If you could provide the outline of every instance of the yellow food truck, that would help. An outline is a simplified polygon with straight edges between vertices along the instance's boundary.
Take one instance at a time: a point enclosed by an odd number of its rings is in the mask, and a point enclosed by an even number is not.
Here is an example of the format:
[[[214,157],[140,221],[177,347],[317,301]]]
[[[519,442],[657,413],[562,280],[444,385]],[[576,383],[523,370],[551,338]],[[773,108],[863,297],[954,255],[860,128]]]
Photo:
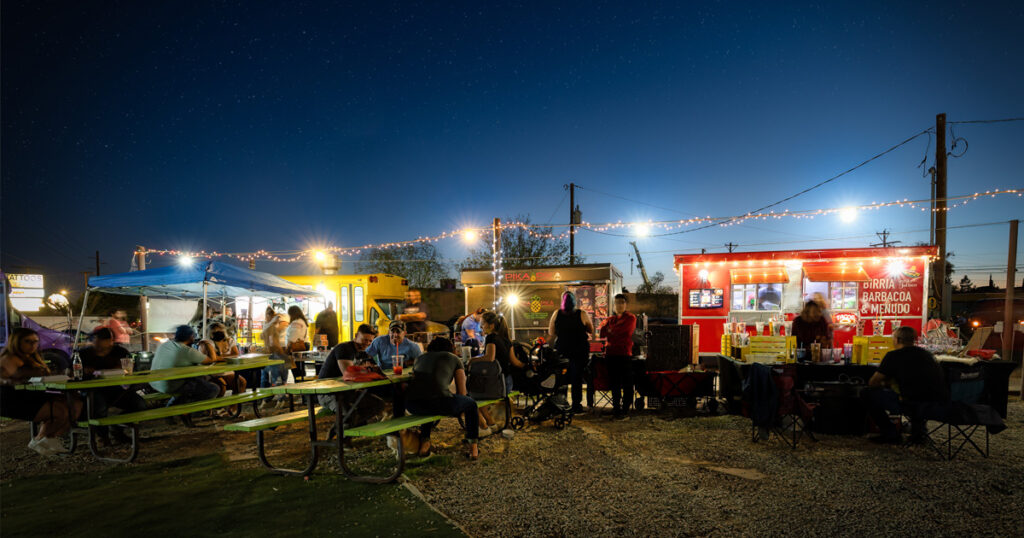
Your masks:
[[[310,321],[310,337],[314,332],[313,322],[317,314],[326,308],[326,302],[333,302],[339,323],[339,342],[350,341],[357,327],[362,323],[366,323],[377,328],[380,334],[386,334],[391,320],[395,318],[404,306],[404,296],[409,287],[406,279],[390,274],[378,273],[376,274],[342,275],[302,275],[280,276],[286,280],[310,288],[322,294],[324,302],[317,300],[304,301],[300,304]]]

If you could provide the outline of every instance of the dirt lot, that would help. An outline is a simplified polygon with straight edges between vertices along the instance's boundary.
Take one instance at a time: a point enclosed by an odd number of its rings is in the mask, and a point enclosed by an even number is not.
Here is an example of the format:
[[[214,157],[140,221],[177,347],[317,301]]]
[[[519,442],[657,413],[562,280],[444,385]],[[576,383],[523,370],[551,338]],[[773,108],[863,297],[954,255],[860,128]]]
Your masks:
[[[854,535],[901,534],[950,536],[964,534],[1019,535],[1024,519],[1024,402],[1010,404],[1008,429],[992,438],[992,458],[966,453],[952,462],[939,461],[925,448],[877,447],[861,438],[819,435],[819,442],[804,442],[794,451],[776,440],[754,444],[749,439],[749,421],[735,416],[673,418],[655,414],[639,414],[622,423],[584,414],[561,432],[548,425],[531,426],[508,440],[496,435],[483,440],[479,462],[464,460],[456,421],[444,421],[436,436],[438,455],[411,465],[406,477],[425,499],[473,536],[581,535]],[[145,440],[138,464],[120,466],[128,472],[150,465],[219,454],[231,469],[260,474],[252,434],[229,434],[203,420],[194,430],[161,422],[143,426]],[[86,452],[44,460],[24,447],[28,433],[23,424],[5,422],[0,430],[0,479],[5,487],[33,475],[53,482],[55,474],[74,473],[99,476],[112,471],[109,465],[96,462]],[[305,429],[300,425],[280,429],[271,439],[271,457],[297,465],[304,455]],[[388,456],[383,443],[360,447],[366,463],[381,464]],[[347,481],[322,473],[314,481]],[[320,464],[320,473],[334,469],[331,461]]]

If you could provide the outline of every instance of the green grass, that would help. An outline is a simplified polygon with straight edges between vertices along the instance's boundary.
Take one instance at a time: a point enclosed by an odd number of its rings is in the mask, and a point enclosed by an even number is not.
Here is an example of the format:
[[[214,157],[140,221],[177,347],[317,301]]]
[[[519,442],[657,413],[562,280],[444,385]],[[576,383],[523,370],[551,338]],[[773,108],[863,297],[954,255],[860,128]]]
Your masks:
[[[0,532],[7,536],[44,535],[101,536],[135,534],[162,536],[320,536],[329,535],[362,536],[461,536],[460,532],[399,484],[377,485],[355,483],[324,469],[308,481],[270,474],[260,469],[233,469],[218,455],[162,463],[113,468],[101,473],[79,473],[15,479],[0,485]]]

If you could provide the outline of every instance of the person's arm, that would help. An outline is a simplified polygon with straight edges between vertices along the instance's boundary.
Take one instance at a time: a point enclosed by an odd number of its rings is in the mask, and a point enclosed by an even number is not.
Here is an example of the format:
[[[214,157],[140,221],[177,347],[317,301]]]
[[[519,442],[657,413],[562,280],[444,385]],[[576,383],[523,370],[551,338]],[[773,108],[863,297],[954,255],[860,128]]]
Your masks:
[[[637,325],[637,317],[634,315],[628,317],[625,326],[625,331],[629,338],[632,338],[632,335],[635,333]]]
[[[880,372],[875,372],[869,380],[868,385],[872,387],[884,387],[888,385],[888,377]]]
[[[549,322],[548,333],[548,340],[553,343],[557,336],[555,330],[556,323],[555,323],[558,313],[557,309],[552,315]]]
[[[214,363],[214,359],[195,349],[189,347],[189,356],[190,362],[197,365],[201,364],[206,365]]]
[[[21,360],[9,354],[4,354],[0,359],[0,380],[2,380],[3,384],[15,384],[21,380],[16,377],[19,366],[21,366]]]
[[[517,368],[524,368],[526,367],[525,363],[521,362],[517,357],[515,351],[515,347],[510,345],[509,352],[509,357],[511,365]]]
[[[467,395],[468,393],[466,387],[466,375],[464,369],[460,368],[455,371],[455,375],[454,379],[455,381],[457,394],[462,395]]]
[[[589,315],[586,311],[581,311],[581,319],[588,335],[588,338],[593,335],[595,331],[592,320]]]
[[[200,351],[203,355],[210,359],[210,362],[217,362],[219,358],[217,352],[216,346],[211,342],[207,340],[203,340],[199,342]]]
[[[485,345],[484,354],[480,356],[471,358],[469,362],[471,363],[478,362],[493,362],[496,357],[496,347],[494,343],[486,343]]]

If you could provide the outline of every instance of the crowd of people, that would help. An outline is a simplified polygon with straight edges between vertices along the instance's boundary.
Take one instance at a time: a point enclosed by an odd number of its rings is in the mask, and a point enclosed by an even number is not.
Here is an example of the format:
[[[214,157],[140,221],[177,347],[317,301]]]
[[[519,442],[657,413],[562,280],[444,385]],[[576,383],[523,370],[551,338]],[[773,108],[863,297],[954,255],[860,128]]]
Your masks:
[[[390,403],[392,416],[399,417],[407,413],[464,417],[469,458],[479,457],[478,438],[495,432],[498,424],[487,410],[478,407],[466,383],[476,363],[497,364],[503,373],[505,393],[514,390],[514,372],[530,368],[530,357],[518,355],[503,316],[483,308],[472,311],[457,323],[454,338],[469,355],[466,361],[457,355],[454,340],[439,335],[423,346],[408,335],[425,329],[428,311],[417,291],[406,296],[411,306],[389,324],[387,334],[378,335],[375,326],[360,324],[351,340],[339,343],[337,318],[332,305],[316,317],[313,335],[324,335],[329,353],[317,374],[320,379],[344,379],[355,369],[375,368],[382,372],[400,366],[412,370],[409,382],[375,386],[359,405],[383,408]],[[583,379],[590,357],[590,342],[595,336],[604,339],[614,419],[627,419],[633,398],[632,359],[637,317],[628,310],[628,298],[622,294],[614,296],[613,314],[596,327],[571,292],[566,292],[549,320],[547,337],[559,354],[568,360],[573,414],[583,412]],[[886,355],[865,394],[865,404],[882,434],[872,440],[883,443],[899,442],[901,434],[887,418],[890,413],[902,412],[912,418],[912,440],[921,441],[924,421],[920,412],[926,405],[946,402],[949,397],[938,364],[928,351],[914,345],[917,334],[907,326],[894,331],[895,350]],[[44,456],[67,452],[60,440],[83,410],[81,397],[14,389],[14,385],[52,373],[38,351],[39,337],[35,330],[15,328],[0,356],[0,391],[4,416],[40,424],[28,447]],[[167,406],[224,396],[229,391],[238,392],[255,383],[264,388],[289,382],[305,373],[297,370],[293,353],[311,349],[309,324],[301,308],[292,305],[285,313],[267,307],[262,337],[265,352],[285,363],[264,368],[256,380],[235,372],[148,383],[152,390],[170,395]],[[172,338],[158,346],[149,368],[158,370],[216,363],[240,354],[233,326],[215,312],[199,311],[192,323],[177,327]],[[109,320],[90,333],[88,345],[79,349],[85,375],[121,367],[121,360],[131,357],[123,345],[130,334],[121,311],[113,311]],[[811,299],[793,324],[793,333],[801,344],[828,343],[832,331],[818,301]],[[111,407],[126,412],[146,410],[146,403],[135,387],[107,387],[94,393],[93,416],[105,416]],[[430,454],[432,424],[421,427],[418,436],[420,455]],[[121,433],[99,428],[101,443],[126,441]],[[325,413],[339,413],[336,398],[324,396],[318,399]],[[264,406],[287,405],[266,399]]]

